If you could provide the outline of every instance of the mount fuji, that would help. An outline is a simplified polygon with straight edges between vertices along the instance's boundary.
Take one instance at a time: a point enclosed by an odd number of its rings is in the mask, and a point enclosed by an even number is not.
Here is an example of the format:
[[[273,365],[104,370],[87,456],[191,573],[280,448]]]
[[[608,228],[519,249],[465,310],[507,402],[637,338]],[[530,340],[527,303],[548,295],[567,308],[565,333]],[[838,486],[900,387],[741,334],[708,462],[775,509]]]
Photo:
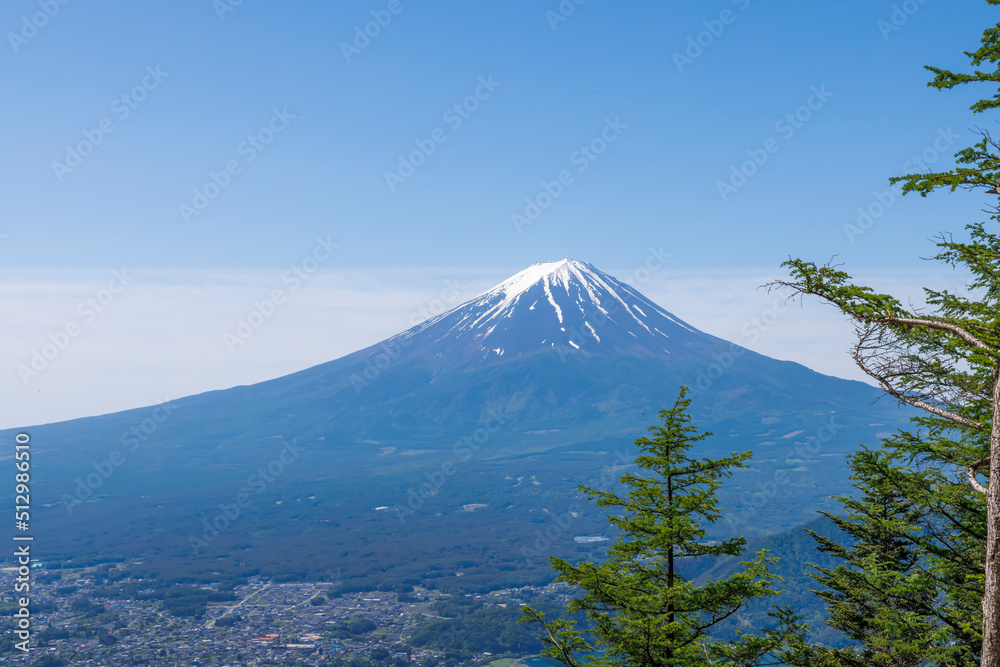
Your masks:
[[[819,375],[795,363],[775,361],[695,329],[625,284],[586,263],[568,260],[535,264],[470,301],[369,348],[289,376],[213,396],[204,394],[205,400],[229,401],[237,397],[245,406],[261,399],[268,408],[256,414],[287,433],[302,427],[300,416],[307,409],[325,430],[343,440],[357,442],[397,438],[435,441],[475,426],[493,412],[509,415],[513,433],[549,432],[548,438],[568,442],[601,435],[633,433],[643,413],[666,406],[682,383],[694,389],[695,413],[713,420],[775,417],[810,410],[850,409],[860,395],[869,403],[879,394],[868,386]],[[276,407],[295,404],[294,421],[285,421]]]
[[[418,342],[445,344],[437,353],[482,363],[498,360],[505,355],[516,358],[556,351],[561,358],[578,350],[588,356],[637,356],[666,359],[672,348],[691,344],[699,333],[631,288],[585,263],[567,259],[557,262],[535,264],[467,303],[387,341],[389,345],[410,346]]]
[[[771,359],[695,329],[624,283],[586,263],[567,259],[531,266],[470,301],[364,350],[278,379],[174,400],[165,405],[31,428],[34,496],[45,500],[36,522],[53,558],[136,558],[160,574],[265,571],[304,579],[340,570],[359,587],[381,586],[387,581],[444,584],[476,588],[548,577],[545,553],[567,555],[600,547],[604,519],[578,496],[577,484],[613,483],[635,455],[632,443],[676,397],[679,385],[689,385],[694,423],[716,435],[702,443],[704,457],[753,449],[752,468],[738,473],[724,486],[725,529],[750,534],[774,533],[813,519],[816,509],[836,509],[829,497],[850,490],[843,456],[904,423],[909,413],[876,400],[880,392],[865,384],[821,375],[800,365]]]

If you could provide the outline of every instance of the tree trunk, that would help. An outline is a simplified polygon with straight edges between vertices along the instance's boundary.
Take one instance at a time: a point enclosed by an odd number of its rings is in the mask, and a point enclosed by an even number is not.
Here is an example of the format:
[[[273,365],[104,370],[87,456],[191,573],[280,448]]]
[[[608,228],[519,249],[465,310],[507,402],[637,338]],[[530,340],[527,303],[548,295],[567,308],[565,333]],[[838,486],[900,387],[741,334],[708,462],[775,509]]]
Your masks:
[[[669,591],[668,604],[667,623],[671,625],[675,622],[674,603],[673,595],[675,583],[674,561],[675,547],[672,543],[668,548],[667,558],[668,560],[668,581],[667,585]],[[672,507],[673,503],[672,473],[667,476],[667,491],[668,505]],[[666,658],[667,664],[672,663],[674,656],[673,641],[666,651]],[[673,631],[671,628],[671,639],[673,639]]]
[[[985,590],[982,607],[983,613],[983,638],[981,662],[982,667],[1000,667],[1000,367],[993,372],[992,418],[990,440],[990,457],[989,480],[987,491],[987,516],[988,526],[985,571]]]

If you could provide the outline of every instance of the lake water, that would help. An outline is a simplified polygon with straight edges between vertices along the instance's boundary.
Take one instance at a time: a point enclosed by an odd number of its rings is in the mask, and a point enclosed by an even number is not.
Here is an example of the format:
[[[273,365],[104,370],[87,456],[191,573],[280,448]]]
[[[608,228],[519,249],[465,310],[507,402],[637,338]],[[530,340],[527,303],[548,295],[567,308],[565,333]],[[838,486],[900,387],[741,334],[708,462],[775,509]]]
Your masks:
[[[537,657],[524,658],[519,661],[528,667],[552,667],[559,663],[556,663],[547,658],[542,658],[535,656]]]

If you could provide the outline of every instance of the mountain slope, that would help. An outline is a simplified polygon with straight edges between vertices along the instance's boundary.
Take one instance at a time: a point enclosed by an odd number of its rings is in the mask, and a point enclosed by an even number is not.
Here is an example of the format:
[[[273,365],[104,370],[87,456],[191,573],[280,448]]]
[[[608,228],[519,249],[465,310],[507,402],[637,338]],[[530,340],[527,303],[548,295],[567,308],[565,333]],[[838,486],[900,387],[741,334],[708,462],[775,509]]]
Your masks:
[[[582,262],[564,260],[532,266],[469,302],[367,349],[289,376],[204,399],[234,406],[256,402],[266,407],[255,414],[278,425],[283,434],[301,427],[303,411],[345,440],[356,441],[395,437],[435,440],[453,435],[453,431],[475,426],[493,410],[511,415],[517,432],[591,427],[604,434],[630,432],[642,412],[667,405],[682,382],[691,385],[699,399],[695,409],[702,417],[744,419],[748,413],[768,416],[814,406],[819,410],[848,409],[879,396],[871,387],[820,375],[796,364],[772,360],[694,329],[626,285]],[[290,421],[283,420],[279,413],[296,408]]]
[[[889,404],[871,404],[879,393],[869,386],[817,374],[800,365],[772,360],[694,329],[630,287],[586,263],[566,260],[532,266],[469,302],[378,344],[313,368],[262,383],[180,399],[162,406],[32,428],[34,494],[45,501],[35,522],[53,558],[142,557],[146,567],[166,571],[267,570],[303,577],[344,567],[357,582],[434,580],[437,585],[495,585],[500,572],[509,583],[548,576],[544,553],[587,553],[601,543],[575,542],[574,537],[605,529],[601,515],[583,503],[575,487],[581,483],[611,483],[635,453],[631,445],[673,400],[681,383],[692,387],[692,415],[700,427],[717,435],[704,442],[704,456],[754,449],[753,465],[727,482],[722,495],[730,513],[718,530],[758,534],[777,532],[812,518],[815,508],[833,509],[829,497],[849,489],[843,456],[903,421],[906,414]]]

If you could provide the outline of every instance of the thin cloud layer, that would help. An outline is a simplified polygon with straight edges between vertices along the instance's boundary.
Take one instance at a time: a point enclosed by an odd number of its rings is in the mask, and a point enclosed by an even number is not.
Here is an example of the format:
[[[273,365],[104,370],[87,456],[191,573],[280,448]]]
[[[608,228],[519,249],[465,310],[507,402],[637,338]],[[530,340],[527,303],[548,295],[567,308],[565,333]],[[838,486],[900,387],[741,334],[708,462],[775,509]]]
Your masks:
[[[6,325],[0,333],[0,366],[7,377],[0,398],[7,408],[0,419],[0,428],[17,427],[108,413],[203,392],[262,381],[307,368],[364,348],[472,298],[508,276],[502,269],[438,269],[322,270],[297,283],[282,280],[283,272],[156,271],[29,273],[0,275],[0,309]],[[761,270],[639,273],[609,270],[682,319],[701,330],[774,358],[795,361],[826,374],[863,380],[847,354],[853,339],[851,327],[833,309],[814,302],[786,303],[782,295],[758,288],[781,273]],[[860,278],[904,298],[921,298],[920,285],[932,284],[961,290],[961,280],[952,274],[870,273]]]

